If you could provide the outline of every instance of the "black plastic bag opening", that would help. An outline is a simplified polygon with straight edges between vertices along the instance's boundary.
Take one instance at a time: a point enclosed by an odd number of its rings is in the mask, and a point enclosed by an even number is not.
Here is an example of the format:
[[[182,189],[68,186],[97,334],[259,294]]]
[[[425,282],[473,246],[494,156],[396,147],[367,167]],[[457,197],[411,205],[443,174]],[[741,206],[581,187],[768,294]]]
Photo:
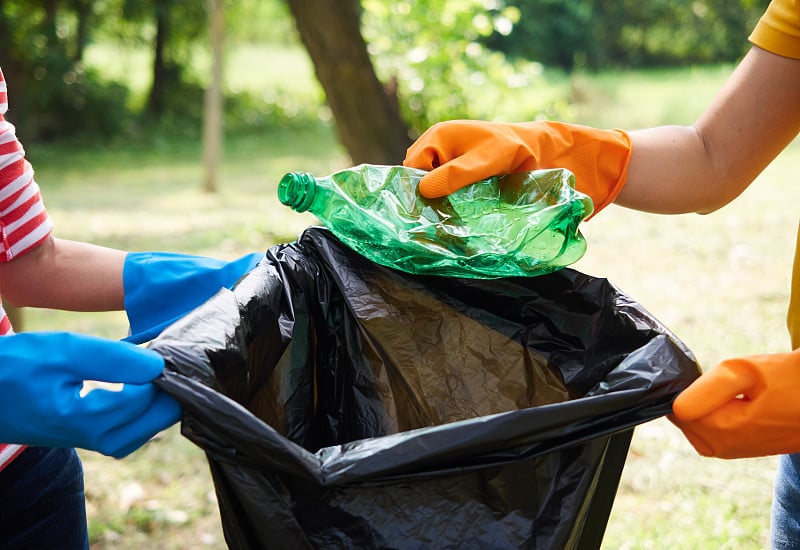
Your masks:
[[[669,413],[674,396],[700,374],[691,352],[649,313],[607,281],[567,269],[539,277],[489,281],[415,276],[378,266],[348,249],[324,228],[310,228],[295,242],[269,248],[263,261],[231,291],[222,291],[150,343],[168,362],[159,384],[183,405],[182,433],[206,451],[217,493],[225,538],[230,548],[529,548],[542,549],[597,548],[602,538],[633,427]]]

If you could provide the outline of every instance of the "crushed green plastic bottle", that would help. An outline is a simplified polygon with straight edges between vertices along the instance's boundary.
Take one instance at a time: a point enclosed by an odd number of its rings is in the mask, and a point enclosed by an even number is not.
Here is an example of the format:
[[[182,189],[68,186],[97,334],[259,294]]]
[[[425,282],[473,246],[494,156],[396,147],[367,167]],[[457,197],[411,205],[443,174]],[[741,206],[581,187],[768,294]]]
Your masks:
[[[282,178],[278,187],[279,201],[299,212],[310,211],[345,244],[376,263],[414,274],[475,278],[495,278],[546,274],[572,264],[583,256],[587,245],[577,226],[593,211],[592,199],[574,189],[574,176],[566,169],[539,170],[496,177],[471,184],[443,198],[427,200],[418,193],[418,184],[426,171],[399,166],[361,164],[320,178],[306,172],[290,172]]]

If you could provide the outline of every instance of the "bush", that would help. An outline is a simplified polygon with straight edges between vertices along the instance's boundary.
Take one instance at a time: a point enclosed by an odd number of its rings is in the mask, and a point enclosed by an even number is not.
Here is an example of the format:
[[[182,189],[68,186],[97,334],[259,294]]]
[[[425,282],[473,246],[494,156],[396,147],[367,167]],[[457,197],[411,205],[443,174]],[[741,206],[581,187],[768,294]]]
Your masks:
[[[769,0],[697,0],[690,2],[679,0],[569,0],[507,0],[495,2],[493,17],[502,17],[504,11],[514,10],[515,16],[507,21],[514,26],[510,32],[493,32],[485,41],[490,47],[514,57],[540,61],[544,64],[570,70],[577,67],[589,69],[728,62],[736,61],[748,48],[747,36],[768,5]]]
[[[103,81],[94,70],[86,70],[79,64],[74,64],[66,59],[54,56],[38,60],[36,64],[27,71],[13,76],[23,82],[17,82],[16,89],[25,93],[10,98],[9,119],[17,125],[19,135],[24,137],[26,141],[55,141],[63,139],[107,139],[120,133],[130,121],[131,116],[127,109],[128,89],[121,84]]]
[[[309,95],[304,95],[278,89],[271,89],[268,94],[261,95],[251,92],[239,92],[226,95],[225,102],[225,124],[227,132],[250,133],[268,130],[284,130],[288,128],[312,127],[331,122],[331,114],[322,99]]]

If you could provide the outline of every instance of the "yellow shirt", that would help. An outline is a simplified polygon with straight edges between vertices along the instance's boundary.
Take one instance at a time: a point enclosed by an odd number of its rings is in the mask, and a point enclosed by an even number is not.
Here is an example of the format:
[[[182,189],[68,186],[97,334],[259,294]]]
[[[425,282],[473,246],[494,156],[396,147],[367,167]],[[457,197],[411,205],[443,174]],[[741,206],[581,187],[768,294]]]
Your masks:
[[[787,326],[791,337],[792,349],[796,349],[800,348],[800,230],[799,228],[792,275],[792,280],[789,306],[787,316]]]
[[[784,57],[800,59],[800,0],[773,0],[749,37],[750,42],[763,49]],[[792,276],[791,294],[787,317],[787,324],[791,338],[793,350],[800,347],[800,227],[799,229]]]
[[[773,0],[749,37],[750,42],[767,51],[786,57],[800,59],[800,0]]]

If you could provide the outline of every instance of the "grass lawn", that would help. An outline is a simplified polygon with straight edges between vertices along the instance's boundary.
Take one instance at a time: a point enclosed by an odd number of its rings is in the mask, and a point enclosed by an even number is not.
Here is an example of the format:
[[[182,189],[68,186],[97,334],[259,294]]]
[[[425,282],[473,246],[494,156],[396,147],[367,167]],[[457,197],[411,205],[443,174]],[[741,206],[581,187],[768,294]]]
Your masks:
[[[28,151],[60,236],[135,250],[154,249],[197,253],[229,258],[291,240],[314,219],[279,206],[274,187],[283,172],[299,169],[325,174],[349,163],[331,129],[285,131],[280,134],[227,139],[219,194],[203,194],[199,143],[169,144],[156,150],[71,151],[60,146]],[[800,192],[793,179],[800,162],[800,147],[793,145],[732,206],[711,215],[667,217],[640,214],[612,206],[583,228],[589,244],[587,254],[575,267],[589,274],[606,277],[652,312],[692,349],[705,368],[725,357],[789,349],[784,323],[789,273]],[[760,549],[766,547],[774,458],[732,461],[701,459],[668,421],[659,420],[637,428],[607,531],[604,549]],[[86,485],[93,549],[148,549],[224,548],[213,489],[203,454],[172,428],[122,462],[84,451]],[[579,100],[573,111],[576,121],[607,127],[635,128],[654,124],[691,122],[723,80],[728,66],[647,73],[586,75],[560,81]],[[26,324],[28,330],[64,329],[115,337],[123,336],[127,328],[123,314],[80,314],[27,310]]]

